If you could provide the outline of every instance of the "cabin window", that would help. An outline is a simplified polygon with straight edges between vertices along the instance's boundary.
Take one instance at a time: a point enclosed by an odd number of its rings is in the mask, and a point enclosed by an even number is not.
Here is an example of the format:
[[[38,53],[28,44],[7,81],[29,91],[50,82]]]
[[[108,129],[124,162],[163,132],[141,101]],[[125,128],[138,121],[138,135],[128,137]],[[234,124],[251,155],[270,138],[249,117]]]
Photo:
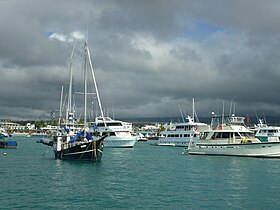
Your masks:
[[[240,134],[246,136],[244,137],[249,137],[253,135],[253,133],[245,133],[247,132]]]
[[[216,138],[222,138],[222,133],[216,133]]]
[[[226,133],[222,133],[222,137],[225,138],[230,138],[230,133],[228,132],[224,132]]]
[[[109,122],[105,124],[108,126],[121,126],[123,125],[119,122],[115,122],[109,123]],[[106,125],[103,123],[98,123],[97,126],[99,127],[103,127]]]
[[[115,132],[103,132],[102,136],[103,135],[107,133],[109,136],[116,136]]]
[[[204,132],[206,133],[200,133],[199,136],[200,139],[205,139],[207,137],[208,133],[209,132]]]
[[[241,137],[239,133],[235,132],[235,138],[237,139],[241,139]]]

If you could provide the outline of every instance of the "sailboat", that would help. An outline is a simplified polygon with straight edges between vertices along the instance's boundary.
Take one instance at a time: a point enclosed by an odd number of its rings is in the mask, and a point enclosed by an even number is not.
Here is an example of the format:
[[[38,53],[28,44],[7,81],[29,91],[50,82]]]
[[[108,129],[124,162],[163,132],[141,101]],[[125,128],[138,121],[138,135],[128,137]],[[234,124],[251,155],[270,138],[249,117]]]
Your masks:
[[[104,119],[103,109],[102,108],[98,90],[90,53],[87,42],[85,42],[84,50],[86,59],[85,58],[84,81],[84,123],[81,129],[77,124],[75,118],[75,111],[72,105],[72,101],[71,97],[72,93],[72,79],[73,75],[72,70],[72,61],[73,53],[75,46],[74,47],[71,55],[70,70],[70,81],[68,99],[68,104],[66,112],[66,117],[65,122],[62,118],[62,106],[63,88],[62,88],[60,108],[60,116],[59,120],[60,128],[53,136],[53,147],[55,158],[63,160],[79,160],[96,161],[100,161],[102,157],[103,151],[103,142],[107,135],[101,135],[96,131],[91,128],[87,122],[87,95],[88,97],[87,88],[87,83],[88,75],[86,71],[89,70],[94,84],[95,93],[96,95],[101,115]]]

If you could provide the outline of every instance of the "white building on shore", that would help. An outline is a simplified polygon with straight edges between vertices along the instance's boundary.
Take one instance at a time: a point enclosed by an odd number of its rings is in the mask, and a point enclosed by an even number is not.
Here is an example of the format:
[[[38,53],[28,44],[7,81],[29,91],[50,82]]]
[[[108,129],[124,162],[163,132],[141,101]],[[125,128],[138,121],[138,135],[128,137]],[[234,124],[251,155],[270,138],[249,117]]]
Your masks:
[[[2,120],[4,119],[0,120],[0,128],[4,129],[6,131],[18,131],[31,130],[35,130],[35,125],[30,123],[25,124],[27,125],[22,125],[18,123],[13,122],[10,120]]]

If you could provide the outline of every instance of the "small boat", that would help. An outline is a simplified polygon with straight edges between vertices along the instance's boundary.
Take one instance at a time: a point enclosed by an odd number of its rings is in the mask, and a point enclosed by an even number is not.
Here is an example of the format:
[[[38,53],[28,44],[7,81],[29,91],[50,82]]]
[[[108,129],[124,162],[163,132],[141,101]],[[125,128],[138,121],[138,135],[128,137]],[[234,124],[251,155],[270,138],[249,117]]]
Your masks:
[[[148,141],[148,138],[144,135],[142,133],[138,133],[137,136],[137,141]]]
[[[11,136],[2,128],[0,128],[0,139],[3,139],[9,137]]]
[[[212,118],[212,129],[201,138],[193,144],[190,143],[186,150],[188,154],[195,155],[210,155],[233,156],[249,157],[272,158],[280,158],[280,142],[262,142],[257,138],[255,137],[253,132],[248,129],[244,124],[244,117],[237,117],[233,115],[228,117],[222,116],[215,116]],[[217,123],[213,123],[214,121]]]
[[[0,148],[10,149],[14,149],[17,148],[17,142],[15,141],[0,141]]]

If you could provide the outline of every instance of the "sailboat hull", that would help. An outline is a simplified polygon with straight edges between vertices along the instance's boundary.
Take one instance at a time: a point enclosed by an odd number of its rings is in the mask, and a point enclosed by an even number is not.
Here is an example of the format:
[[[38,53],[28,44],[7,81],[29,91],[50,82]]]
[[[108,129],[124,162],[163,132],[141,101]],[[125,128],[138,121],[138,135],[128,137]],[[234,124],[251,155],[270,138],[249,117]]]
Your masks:
[[[95,141],[86,142],[75,144],[70,144],[64,145],[64,147],[60,150],[62,151],[54,151],[56,159],[67,160],[75,160],[96,161],[100,161],[102,157],[103,151],[103,139],[104,141],[103,137],[102,139]]]

